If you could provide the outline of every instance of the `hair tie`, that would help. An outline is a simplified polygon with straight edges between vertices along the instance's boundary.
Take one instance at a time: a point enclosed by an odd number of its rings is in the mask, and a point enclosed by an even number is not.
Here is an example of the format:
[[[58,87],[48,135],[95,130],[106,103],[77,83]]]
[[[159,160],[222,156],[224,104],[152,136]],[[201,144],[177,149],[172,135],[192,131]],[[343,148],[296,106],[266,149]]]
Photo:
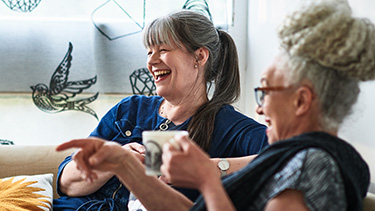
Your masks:
[[[221,31],[217,28],[216,27],[216,31],[219,37],[221,36]]]

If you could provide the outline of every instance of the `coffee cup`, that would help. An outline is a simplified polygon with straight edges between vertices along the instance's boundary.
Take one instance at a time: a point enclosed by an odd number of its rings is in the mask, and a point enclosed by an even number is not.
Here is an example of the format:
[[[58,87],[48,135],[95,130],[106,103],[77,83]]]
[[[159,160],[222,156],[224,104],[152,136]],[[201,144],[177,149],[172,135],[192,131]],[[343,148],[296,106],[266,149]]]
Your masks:
[[[161,176],[160,167],[162,164],[162,148],[165,143],[170,143],[179,149],[179,145],[174,140],[175,135],[188,135],[188,131],[169,130],[171,131],[146,131],[142,132],[143,145],[145,146],[146,152],[145,157],[146,175],[153,176]]]

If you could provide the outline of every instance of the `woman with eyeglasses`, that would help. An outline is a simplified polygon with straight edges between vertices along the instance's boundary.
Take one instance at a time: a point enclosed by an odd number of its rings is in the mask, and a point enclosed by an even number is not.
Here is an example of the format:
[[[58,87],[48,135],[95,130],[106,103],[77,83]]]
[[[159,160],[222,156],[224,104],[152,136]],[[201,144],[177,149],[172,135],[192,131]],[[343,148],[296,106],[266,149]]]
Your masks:
[[[281,51],[267,70],[262,74],[260,87],[254,89],[258,106],[256,112],[264,116],[268,127],[266,131],[270,146],[258,155],[248,166],[224,179],[221,187],[219,178],[211,174],[213,167],[207,161],[206,155],[199,153],[197,147],[189,142],[186,137],[179,140],[182,150],[181,152],[168,145],[164,150],[163,171],[167,179],[176,185],[194,187],[201,191],[202,197],[197,200],[191,210],[272,210],[362,210],[362,200],[366,195],[369,183],[369,168],[356,150],[348,143],[337,136],[340,125],[351,112],[360,92],[359,81],[375,80],[375,33],[374,26],[369,20],[352,17],[351,9],[346,1],[326,0],[311,3],[286,17],[279,32]],[[186,181],[181,175],[186,174],[186,169],[197,174],[196,182]],[[189,168],[178,166],[188,158],[192,159],[191,163],[200,163]]]
[[[279,32],[282,50],[267,70],[262,74],[260,87],[255,89],[257,104],[257,113],[264,116],[268,126],[266,131],[270,145],[244,168],[222,179],[215,173],[217,167],[210,162],[209,156],[186,136],[176,137],[176,141],[180,146],[180,150],[169,144],[164,145],[162,171],[167,181],[178,186],[198,189],[202,194],[194,203],[163,185],[158,192],[149,192],[149,186],[134,193],[149,210],[299,210],[339,210],[362,210],[362,200],[366,195],[369,183],[369,168],[356,150],[348,143],[337,136],[338,130],[345,117],[349,115],[359,95],[359,81],[375,80],[375,36],[374,25],[366,19],[354,18],[347,2],[343,0],[325,0],[312,2],[286,18]],[[118,149],[117,156],[96,153],[89,159],[92,166],[97,166],[101,163],[117,159],[125,160]],[[125,184],[131,184],[126,168],[137,168],[125,163],[112,169]]]

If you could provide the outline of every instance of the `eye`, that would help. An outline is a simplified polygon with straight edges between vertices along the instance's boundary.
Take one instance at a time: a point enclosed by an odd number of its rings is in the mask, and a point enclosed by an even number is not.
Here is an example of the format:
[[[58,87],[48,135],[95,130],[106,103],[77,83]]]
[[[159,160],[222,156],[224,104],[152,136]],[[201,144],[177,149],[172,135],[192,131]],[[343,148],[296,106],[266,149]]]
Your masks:
[[[268,94],[264,91],[262,91],[261,94],[260,98],[263,102],[265,95]]]

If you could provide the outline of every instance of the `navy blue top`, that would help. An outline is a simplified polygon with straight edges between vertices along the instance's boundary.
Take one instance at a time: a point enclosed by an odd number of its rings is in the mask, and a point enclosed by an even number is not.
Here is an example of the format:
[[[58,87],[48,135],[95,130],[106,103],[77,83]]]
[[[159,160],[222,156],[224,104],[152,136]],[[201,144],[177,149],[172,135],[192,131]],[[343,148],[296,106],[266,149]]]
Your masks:
[[[108,140],[115,141],[123,145],[132,142],[142,143],[142,132],[146,130],[159,130],[159,126],[167,120],[159,115],[159,107],[164,99],[159,96],[148,97],[141,95],[137,95],[125,98],[111,109],[108,112],[101,120],[98,126],[90,135]],[[265,132],[266,127],[258,123],[252,119],[236,111],[229,105],[224,105],[216,115],[214,129],[210,146],[209,153],[211,157],[236,157],[257,154],[267,143]],[[81,204],[91,200],[103,200],[103,204],[109,198],[113,199],[115,204],[120,203],[122,208],[126,207],[129,195],[129,191],[123,187],[117,190],[121,184],[117,178],[113,177],[100,189],[95,193],[89,196],[78,198],[63,197],[54,201],[54,210],[63,210],[58,208],[68,206],[77,208]],[[168,130],[187,130],[191,117],[183,123],[179,125],[169,124]],[[187,189],[178,189],[184,194],[192,200],[196,199],[198,192]],[[61,177],[61,173],[66,164],[72,160],[71,155],[63,161],[59,167],[57,178]],[[59,184],[57,184],[57,190],[61,197],[66,195],[59,190]]]

